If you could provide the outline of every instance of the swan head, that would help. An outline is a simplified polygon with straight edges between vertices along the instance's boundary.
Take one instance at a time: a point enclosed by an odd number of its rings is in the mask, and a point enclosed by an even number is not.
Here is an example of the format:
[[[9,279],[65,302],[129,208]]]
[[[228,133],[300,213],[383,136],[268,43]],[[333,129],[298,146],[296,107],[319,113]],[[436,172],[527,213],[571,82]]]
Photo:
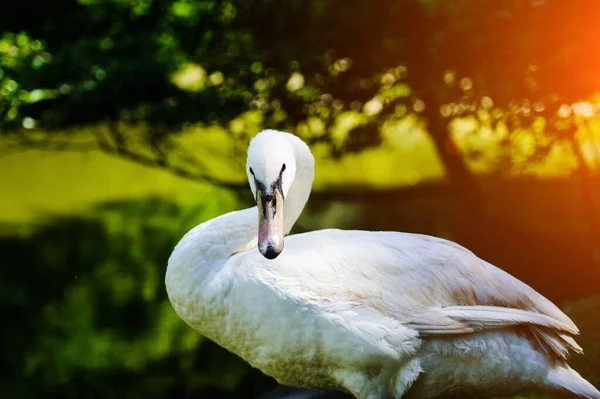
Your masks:
[[[295,177],[296,169],[296,162],[293,146],[288,137],[289,134],[272,130],[263,130],[251,140],[248,150],[246,169],[248,179],[258,210],[258,248],[261,254],[268,259],[274,259],[282,252],[284,244],[284,202]]]

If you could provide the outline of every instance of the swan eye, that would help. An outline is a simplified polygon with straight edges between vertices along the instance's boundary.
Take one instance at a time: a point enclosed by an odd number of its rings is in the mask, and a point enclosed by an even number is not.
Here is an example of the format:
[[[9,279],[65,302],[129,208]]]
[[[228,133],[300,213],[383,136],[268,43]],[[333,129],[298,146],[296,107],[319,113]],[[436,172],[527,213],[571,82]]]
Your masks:
[[[286,165],[285,162],[282,166],[281,171],[281,173],[285,171],[286,169]]]
[[[250,174],[252,174],[254,177],[254,173],[252,168],[250,166],[249,170]]]

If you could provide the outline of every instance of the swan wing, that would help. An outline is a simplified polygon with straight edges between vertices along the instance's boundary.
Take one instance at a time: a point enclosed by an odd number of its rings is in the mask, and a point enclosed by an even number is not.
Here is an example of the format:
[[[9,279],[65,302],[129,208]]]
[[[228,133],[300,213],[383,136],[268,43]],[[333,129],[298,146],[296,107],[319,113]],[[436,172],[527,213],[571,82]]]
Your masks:
[[[524,283],[498,268],[479,258],[470,251],[451,241],[429,236],[405,233],[332,230],[322,230],[314,232],[288,236],[283,254],[276,261],[274,267],[283,269],[280,273],[288,276],[284,283],[294,285],[289,291],[303,293],[316,298],[335,298],[346,303],[353,303],[374,310],[415,330],[422,336],[445,336],[524,325],[528,326],[539,343],[548,351],[564,357],[569,349],[578,352],[582,350],[571,337],[579,332],[574,323],[551,302]]]
[[[491,329],[503,328],[520,325],[534,326],[554,329],[562,333],[577,334],[570,326],[549,316],[537,312],[505,307],[487,306],[449,306],[451,307],[430,308],[428,313],[420,314],[416,320],[407,324],[424,334],[431,335],[441,335],[454,334],[453,328],[456,323],[467,332],[472,332]],[[448,319],[453,324],[448,329]]]

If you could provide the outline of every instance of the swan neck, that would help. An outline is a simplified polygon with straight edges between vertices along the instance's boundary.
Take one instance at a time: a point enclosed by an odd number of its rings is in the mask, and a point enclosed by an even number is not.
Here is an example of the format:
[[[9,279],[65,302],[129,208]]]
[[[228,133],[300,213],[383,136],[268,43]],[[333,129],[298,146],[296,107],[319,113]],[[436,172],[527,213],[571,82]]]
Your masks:
[[[285,200],[284,207],[284,228],[286,236],[290,232],[303,210],[309,198],[311,191],[314,178],[314,159],[308,146],[301,140],[292,134],[288,134],[289,139],[294,149],[294,153],[296,160],[296,173],[295,178]]]
[[[216,336],[221,329],[218,324],[208,322],[216,313],[228,311],[223,304],[231,288],[233,269],[226,267],[227,260],[233,255],[250,250],[256,250],[258,238],[258,210],[255,206],[244,210],[231,212],[200,224],[186,234],[176,246],[169,260],[165,280],[168,296],[175,310],[181,318],[207,336]],[[293,147],[296,164],[295,178],[286,196],[284,203],[284,233],[288,234],[300,215],[309,197],[314,177],[314,159],[308,147],[298,138],[290,134],[288,138]]]

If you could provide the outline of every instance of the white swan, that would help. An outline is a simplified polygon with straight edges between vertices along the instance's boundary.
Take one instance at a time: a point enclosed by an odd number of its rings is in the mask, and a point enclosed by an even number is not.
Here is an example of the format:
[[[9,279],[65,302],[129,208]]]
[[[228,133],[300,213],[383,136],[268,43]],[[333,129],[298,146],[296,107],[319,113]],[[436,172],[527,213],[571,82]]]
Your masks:
[[[359,398],[434,397],[447,394],[510,395],[531,391],[542,391],[592,399],[600,399],[600,392],[565,363],[568,351],[582,352],[572,337],[579,330],[563,312],[533,289],[453,242],[429,236],[394,232],[323,230],[286,237],[308,201],[314,174],[314,160],[308,146],[294,135],[266,129],[252,140],[248,150],[247,175],[258,206],[217,217],[192,229],[177,245],[167,264],[166,283],[168,295],[177,314],[196,330],[283,384],[348,392]]]

